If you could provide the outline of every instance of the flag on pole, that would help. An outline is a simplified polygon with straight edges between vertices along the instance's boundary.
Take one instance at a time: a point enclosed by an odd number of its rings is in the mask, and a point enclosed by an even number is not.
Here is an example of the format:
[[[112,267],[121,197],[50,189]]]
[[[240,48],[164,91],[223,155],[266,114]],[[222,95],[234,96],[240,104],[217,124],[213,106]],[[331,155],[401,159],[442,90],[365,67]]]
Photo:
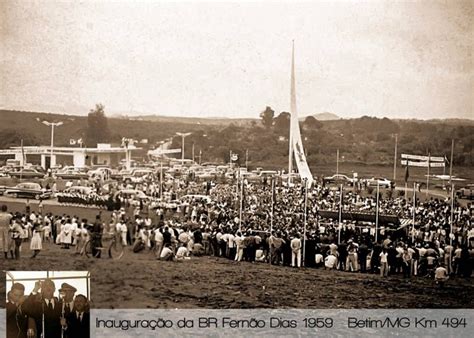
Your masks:
[[[405,183],[407,183],[409,178],[409,168],[408,161],[405,169]]]
[[[76,140],[74,139],[70,139],[70,145],[75,145],[76,144]]]

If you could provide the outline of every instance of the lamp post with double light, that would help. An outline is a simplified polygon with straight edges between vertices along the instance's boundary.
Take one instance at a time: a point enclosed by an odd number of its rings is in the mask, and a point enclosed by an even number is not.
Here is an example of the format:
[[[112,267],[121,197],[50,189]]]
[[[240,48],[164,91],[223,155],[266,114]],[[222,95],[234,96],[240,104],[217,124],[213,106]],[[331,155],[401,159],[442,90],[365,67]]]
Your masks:
[[[182,133],[178,132],[175,134],[182,137],[182,156],[181,163],[183,167],[184,165],[184,141],[185,137],[189,136],[190,135],[192,134],[190,133]]]
[[[55,122],[41,121],[44,125],[52,127],[51,128],[51,137],[50,156],[50,168],[52,168],[54,164],[55,166],[55,160],[53,164],[53,157],[54,139],[54,128],[63,125],[63,121]],[[39,119],[36,120],[40,121]]]

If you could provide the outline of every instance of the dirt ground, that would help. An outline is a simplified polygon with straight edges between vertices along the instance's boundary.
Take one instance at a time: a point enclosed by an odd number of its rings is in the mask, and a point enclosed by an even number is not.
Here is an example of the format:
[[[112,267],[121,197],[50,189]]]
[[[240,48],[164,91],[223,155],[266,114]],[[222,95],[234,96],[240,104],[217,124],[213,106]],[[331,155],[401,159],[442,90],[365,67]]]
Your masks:
[[[321,269],[300,269],[273,266],[263,263],[234,262],[223,258],[203,257],[177,262],[163,262],[155,260],[151,252],[133,253],[127,250],[122,260],[114,260],[107,258],[98,259],[75,256],[72,250],[63,250],[58,246],[46,243],[45,248],[35,260],[29,258],[30,252],[28,246],[22,249],[24,258],[18,261],[1,259],[2,270],[89,270],[91,274],[91,290],[92,306],[96,308],[210,308],[214,309],[235,308],[439,308],[474,308],[474,290],[473,279],[452,278],[444,289],[437,288],[432,280],[419,277],[405,279],[397,276],[382,278],[377,275],[329,271]],[[5,289],[4,273],[1,278],[0,293],[4,294]],[[2,296],[0,306],[5,308],[5,302]]]

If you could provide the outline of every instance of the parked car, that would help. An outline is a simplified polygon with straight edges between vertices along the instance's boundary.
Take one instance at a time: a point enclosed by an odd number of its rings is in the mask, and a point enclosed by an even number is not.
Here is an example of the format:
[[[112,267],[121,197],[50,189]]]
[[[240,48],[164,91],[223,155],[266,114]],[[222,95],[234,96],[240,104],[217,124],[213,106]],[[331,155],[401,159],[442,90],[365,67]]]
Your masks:
[[[323,179],[324,183],[329,184],[347,184],[351,185],[354,183],[354,179],[351,178],[346,175],[342,174],[333,174],[335,175],[324,177]]]
[[[89,177],[87,173],[76,169],[67,168],[69,169],[63,170],[65,169],[57,171],[54,175],[56,178],[69,179],[86,179]]]
[[[469,184],[466,186],[461,188],[456,191],[456,196],[457,194],[458,198],[467,199],[474,199],[474,184]]]
[[[395,186],[394,182],[391,181],[385,178],[379,177],[373,177],[367,180],[367,186],[377,187],[377,183],[381,188],[390,188]]]
[[[65,189],[63,193],[73,194],[77,194],[88,195],[95,192],[93,188],[89,187],[81,186],[72,186],[66,189]]]
[[[94,169],[87,172],[88,176],[88,177],[92,179],[101,178],[110,178],[113,173],[114,173],[112,169],[107,167],[98,167]]]
[[[122,178],[124,182],[139,183],[143,182],[145,179],[145,177],[150,176],[154,174],[153,170],[147,169],[137,169],[133,171],[131,175],[123,176],[123,178]]]
[[[12,177],[28,179],[37,178],[43,178],[45,175],[45,173],[39,171],[33,168],[21,168],[21,169],[13,171],[8,172],[9,176]]]
[[[10,196],[16,198],[33,198],[38,200],[43,199],[49,199],[52,195],[52,191],[42,188],[40,184],[37,183],[27,182],[17,184],[15,187],[7,188],[4,192],[4,196]]]

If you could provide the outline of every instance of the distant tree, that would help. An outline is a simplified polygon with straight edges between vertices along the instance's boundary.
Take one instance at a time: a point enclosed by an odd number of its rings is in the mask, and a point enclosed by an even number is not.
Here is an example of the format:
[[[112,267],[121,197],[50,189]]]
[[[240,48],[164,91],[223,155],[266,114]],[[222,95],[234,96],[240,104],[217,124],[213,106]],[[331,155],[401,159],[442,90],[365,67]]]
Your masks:
[[[321,128],[323,124],[313,116],[307,116],[304,121],[303,125],[305,129],[313,130],[315,129],[319,129]]]
[[[275,129],[281,131],[285,131],[289,130],[290,124],[290,119],[291,115],[287,112],[282,112],[275,118],[274,119],[274,125]]]
[[[272,127],[274,120],[273,122],[274,116],[274,110],[271,109],[271,107],[267,106],[265,110],[260,114],[260,116],[262,120],[263,125],[268,129]]]
[[[92,146],[96,146],[97,143],[106,142],[110,142],[110,130],[109,132],[107,117],[105,116],[104,107],[102,104],[96,104],[95,109],[91,109],[88,115],[87,121],[86,140],[87,145]]]

